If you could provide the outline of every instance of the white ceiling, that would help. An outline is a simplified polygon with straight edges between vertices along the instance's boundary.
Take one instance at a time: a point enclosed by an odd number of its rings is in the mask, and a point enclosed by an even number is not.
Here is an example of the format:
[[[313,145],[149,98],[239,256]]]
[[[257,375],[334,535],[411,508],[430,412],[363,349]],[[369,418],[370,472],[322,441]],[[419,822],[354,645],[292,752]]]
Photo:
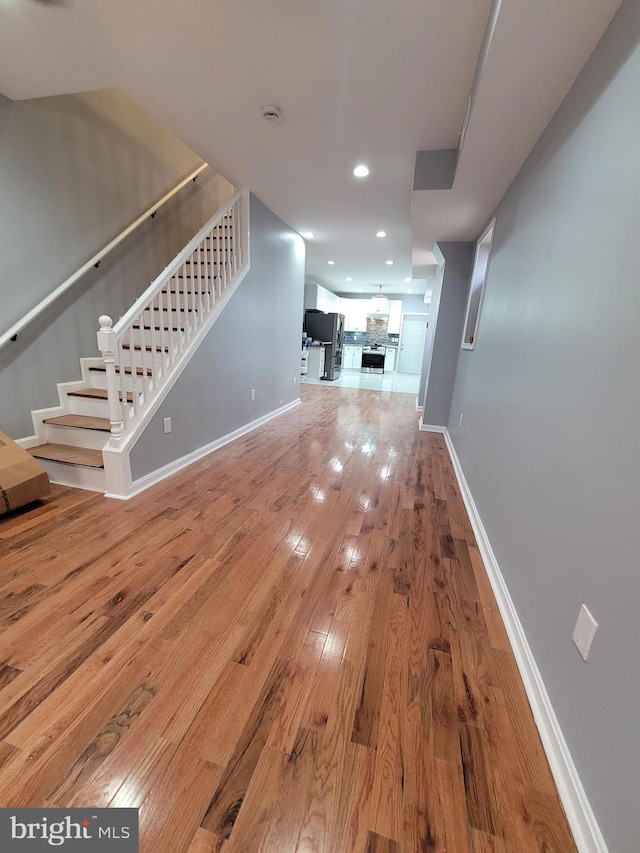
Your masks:
[[[317,234],[307,245],[307,275],[337,292],[375,292],[381,283],[388,294],[424,291],[434,260],[431,251],[436,240],[475,239],[621,3],[613,0],[495,0],[500,12],[479,78],[453,190],[411,192],[416,151],[457,147],[492,2],[483,0],[180,0],[0,0],[0,93],[19,99],[118,86],[234,184],[248,187],[292,227]],[[284,112],[280,123],[268,123],[260,116],[263,104],[278,104]],[[371,169],[368,179],[355,179],[351,169],[362,161]],[[380,228],[388,233],[382,241],[374,236]]]

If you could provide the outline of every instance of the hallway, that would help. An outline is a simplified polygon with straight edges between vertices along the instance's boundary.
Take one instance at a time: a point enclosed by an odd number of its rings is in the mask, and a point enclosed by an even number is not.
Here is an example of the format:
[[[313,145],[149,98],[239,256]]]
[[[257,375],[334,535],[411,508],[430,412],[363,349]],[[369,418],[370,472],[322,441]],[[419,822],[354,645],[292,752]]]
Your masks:
[[[383,853],[534,853],[570,853],[575,850],[441,436],[419,432],[413,394],[304,385],[302,405],[127,503],[57,486],[48,502],[0,520],[0,805],[139,807],[142,853]]]

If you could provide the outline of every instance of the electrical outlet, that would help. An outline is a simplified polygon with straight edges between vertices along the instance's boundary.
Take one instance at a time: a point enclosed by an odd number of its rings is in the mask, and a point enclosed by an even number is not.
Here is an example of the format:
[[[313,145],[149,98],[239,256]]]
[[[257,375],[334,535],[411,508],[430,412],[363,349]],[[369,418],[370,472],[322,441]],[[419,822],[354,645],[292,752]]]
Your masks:
[[[462,426],[463,420],[463,413],[461,413],[459,417],[459,428],[463,427]]]
[[[589,652],[598,626],[598,624],[584,603],[581,607],[572,637],[575,644],[584,660],[588,659]]]
[[[172,426],[171,417],[165,417],[163,421],[164,434],[169,434],[172,430]]]
[[[256,393],[255,389],[251,389],[251,400],[254,401],[255,401],[256,397]]]

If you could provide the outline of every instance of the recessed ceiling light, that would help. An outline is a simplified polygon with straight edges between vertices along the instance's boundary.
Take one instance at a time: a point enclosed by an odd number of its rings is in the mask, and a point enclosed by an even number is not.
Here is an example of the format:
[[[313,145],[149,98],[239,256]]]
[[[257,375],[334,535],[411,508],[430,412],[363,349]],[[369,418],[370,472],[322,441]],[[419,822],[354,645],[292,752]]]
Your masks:
[[[328,263],[330,265],[335,265],[335,261],[333,260],[329,260]]]
[[[360,287],[358,290],[359,293],[362,293],[363,291],[362,287],[361,289]]]
[[[369,176],[369,168],[363,164],[359,164],[354,168],[353,172],[354,176],[361,178]]]
[[[407,283],[411,281],[411,278],[410,277],[406,277],[404,280],[405,283]]]
[[[412,289],[408,289],[407,293],[408,292],[410,294],[412,294],[413,290],[412,292]]]
[[[314,239],[315,237],[315,232],[306,231],[304,233],[303,231],[301,236],[305,239]]]
[[[265,120],[270,121],[279,121],[282,116],[282,110],[279,106],[275,105],[264,105],[262,108],[262,115]]]
[[[393,265],[393,260],[387,260],[386,263],[388,265]]]
[[[349,282],[353,281],[352,280],[352,278],[350,277],[346,277],[346,281]]]
[[[383,238],[387,236],[387,234],[385,231],[381,230],[376,233],[376,237],[381,238]]]

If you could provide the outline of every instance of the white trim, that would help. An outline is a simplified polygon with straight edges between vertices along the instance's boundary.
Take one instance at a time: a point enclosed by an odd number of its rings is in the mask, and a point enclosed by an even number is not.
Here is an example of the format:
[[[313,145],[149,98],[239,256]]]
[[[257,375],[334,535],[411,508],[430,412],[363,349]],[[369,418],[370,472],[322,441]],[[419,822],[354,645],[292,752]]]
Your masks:
[[[524,631],[466,479],[447,427],[423,425],[421,421],[420,429],[443,434],[451,458],[462,496],[483,561],[502,616],[531,707],[565,812],[579,853],[608,853],[608,849],[582,784]]]
[[[443,434],[447,433],[446,427],[436,425],[426,424],[422,421],[422,416],[419,421],[419,427],[421,431],[433,432]]]
[[[127,500],[137,495],[154,485],[164,480],[211,453],[262,426],[271,420],[289,411],[301,403],[299,398],[275,410],[200,448],[131,483],[127,488],[125,494],[106,493],[105,497]]]
[[[419,398],[420,397],[416,396],[416,411],[421,412],[423,411],[423,406],[419,404]]]
[[[152,215],[186,185],[208,167],[208,163],[203,163],[150,207],[140,216],[119,234],[106,246],[94,255],[78,270],[68,278],[3,334],[0,338],[0,349],[19,333],[81,278],[107,254],[121,242],[144,221]]]
[[[496,218],[495,216],[481,234],[476,243],[473,266],[469,286],[469,290],[461,343],[461,349],[466,350],[474,350],[478,332],[488,276],[492,250],[493,241],[495,236]],[[482,281],[479,301],[475,324],[473,331],[473,340],[470,344],[465,342],[468,330],[467,328],[473,293],[473,286],[476,275],[478,263],[478,258],[481,245],[486,239],[490,233],[489,247],[487,261]]]
[[[41,442],[40,438],[34,434],[35,435],[24,437],[19,439],[15,439],[16,444],[24,449],[28,449],[39,445]]]

